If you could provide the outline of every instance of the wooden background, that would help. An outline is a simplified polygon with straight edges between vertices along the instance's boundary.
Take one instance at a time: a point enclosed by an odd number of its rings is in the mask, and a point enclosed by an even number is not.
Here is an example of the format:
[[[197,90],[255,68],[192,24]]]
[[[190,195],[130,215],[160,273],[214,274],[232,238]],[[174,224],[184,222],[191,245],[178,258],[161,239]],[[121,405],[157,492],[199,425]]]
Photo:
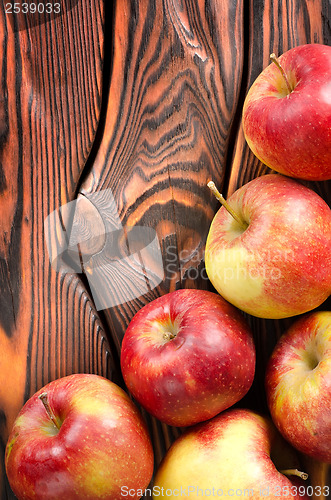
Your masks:
[[[245,143],[241,127],[241,109],[247,89],[269,61],[270,53],[280,54],[290,48],[308,42],[331,44],[330,0],[118,0],[114,2],[98,0],[61,1],[61,15],[7,14],[5,0],[0,7],[0,393],[0,499],[13,499],[4,470],[4,450],[9,431],[18,412],[28,397],[50,380],[76,372],[98,373],[121,384],[118,362],[122,337],[133,314],[146,303],[161,294],[183,287],[210,288],[204,270],[204,247],[209,225],[219,205],[205,185],[211,177],[226,196],[249,180],[268,171],[252,154]],[[116,294],[122,292],[125,273],[133,286],[144,279],[144,272],[158,276],[157,263],[151,253],[147,270],[133,264],[104,276],[104,285],[114,306],[97,311],[90,286],[95,265],[103,265],[107,257],[102,229],[108,225],[104,213],[92,203],[93,197],[111,191],[116,203],[119,224],[125,227],[144,226],[156,231],[161,246],[165,276],[156,288],[150,285],[147,293],[121,304],[115,304]],[[240,404],[266,411],[263,389],[263,374],[266,361],[276,340],[291,320],[274,321],[249,318],[254,330],[258,358],[256,379],[251,390]],[[64,246],[69,249],[51,264],[44,222],[48,215],[75,200],[75,218],[60,218],[55,224],[55,240],[50,242],[54,253]],[[150,427],[157,464],[180,430],[168,427],[144,414]],[[331,204],[330,182],[309,184]],[[125,244],[118,243],[118,251],[125,256]]]

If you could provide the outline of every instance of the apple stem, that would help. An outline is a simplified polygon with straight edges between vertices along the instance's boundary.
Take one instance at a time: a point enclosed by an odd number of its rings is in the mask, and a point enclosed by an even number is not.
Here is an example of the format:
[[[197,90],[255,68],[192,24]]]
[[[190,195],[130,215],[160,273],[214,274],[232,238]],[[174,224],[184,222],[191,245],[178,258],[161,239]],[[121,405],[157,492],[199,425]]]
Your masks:
[[[308,474],[304,472],[302,472],[297,469],[288,469],[284,470],[279,471],[284,475],[289,476],[295,476],[299,477],[304,480],[307,480],[308,478]]]
[[[230,214],[242,228],[243,230],[247,230],[248,224],[241,219],[228,203],[223,196],[218,190],[215,185],[216,184],[212,181],[208,181],[207,185],[221,204],[223,205]]]
[[[270,60],[277,66],[281,73],[286,83],[289,93],[290,93],[294,90],[290,84],[287,76],[286,73],[283,68],[279,62],[279,61],[274,53],[273,52],[270,56]]]
[[[53,423],[55,427],[59,430],[60,430],[60,426],[54,414],[54,413],[49,405],[47,393],[45,391],[38,396],[40,400],[41,400],[50,419]]]

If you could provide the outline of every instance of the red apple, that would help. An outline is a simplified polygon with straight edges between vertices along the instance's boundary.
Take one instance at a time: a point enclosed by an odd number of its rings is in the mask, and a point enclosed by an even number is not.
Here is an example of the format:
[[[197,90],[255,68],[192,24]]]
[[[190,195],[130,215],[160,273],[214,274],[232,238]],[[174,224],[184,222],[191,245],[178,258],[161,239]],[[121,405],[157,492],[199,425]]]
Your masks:
[[[278,58],[279,67],[274,61],[260,74],[251,87],[246,97],[243,108],[242,119],[244,134],[248,144],[254,153],[261,161],[274,170],[288,176],[311,180],[331,180],[331,47],[319,44],[307,44],[290,49]]]
[[[212,222],[206,242],[205,257],[207,275],[218,292],[227,300],[243,311],[255,316],[274,319],[294,316],[311,310],[319,306],[327,299],[331,292],[331,210],[325,201],[316,193],[298,181],[278,174],[269,174],[254,179],[237,190],[227,200],[228,205],[235,213],[237,220],[223,206],[217,213]]]
[[[121,367],[125,383],[132,394],[143,407],[160,420],[170,425],[179,426],[187,426],[208,419],[237,402],[247,393],[253,381],[255,368],[255,347],[250,329],[240,312],[217,294],[207,291],[191,289],[183,289],[169,293],[150,302],[137,312],[128,326],[123,339],[121,355]]]
[[[302,452],[322,462],[331,463],[331,311],[316,311],[299,318],[279,340],[269,361],[266,374],[266,391],[271,415],[277,427],[286,439],[294,446]]]
[[[306,484],[293,474],[300,475],[297,458],[292,449],[283,439],[269,419],[249,410],[239,409],[231,409],[207,421],[190,428],[175,441],[166,454],[156,474],[153,490],[155,497],[165,497],[169,498],[189,496],[194,498],[199,497],[238,497],[255,499],[264,497],[270,500],[275,500],[279,498],[307,499]]]
[[[76,374],[53,381],[40,390],[27,401],[18,415],[8,440],[5,455],[6,471],[11,488],[19,500],[98,500],[119,500],[122,485],[135,489],[147,487],[153,473],[153,450],[145,424],[137,409],[123,390],[109,380],[96,375]]]

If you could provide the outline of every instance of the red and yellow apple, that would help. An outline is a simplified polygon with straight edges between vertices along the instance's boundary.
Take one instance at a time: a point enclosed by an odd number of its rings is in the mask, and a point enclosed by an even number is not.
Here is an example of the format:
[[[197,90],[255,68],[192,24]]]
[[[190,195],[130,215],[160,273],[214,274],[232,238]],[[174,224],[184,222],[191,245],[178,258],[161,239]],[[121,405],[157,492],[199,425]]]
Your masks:
[[[112,382],[98,375],[77,374],[58,379],[46,385],[26,402],[16,419],[7,443],[5,455],[5,465],[10,486],[19,500],[118,500],[123,485],[135,489],[147,487],[152,476],[154,463],[152,445],[144,422],[138,410],[123,390]]]
[[[157,470],[153,488],[154,498],[161,497],[174,498],[178,496],[202,497],[206,496],[215,497],[248,497],[254,499],[264,497],[273,500],[280,498],[307,499],[305,483],[294,474],[305,476],[298,469],[298,462],[295,453],[278,432],[270,419],[247,409],[230,409],[211,419],[186,430],[171,446]]]
[[[137,401],[149,412],[160,420],[170,425],[179,426],[187,426],[208,419],[239,401],[248,391],[253,381],[255,369],[255,348],[251,331],[247,322],[239,311],[217,294],[207,291],[191,289],[182,289],[164,295],[152,301],[139,310],[130,322],[123,338],[121,356],[121,367],[124,380],[129,390]]]
[[[249,90],[244,103],[242,117],[243,129],[246,140],[254,154],[264,163],[277,172],[293,177],[318,181],[331,179],[331,46],[319,44],[307,44],[290,49],[269,65],[257,78]]]
[[[215,216],[210,227],[206,243],[205,258],[207,275],[218,292],[227,300],[240,309],[254,316],[273,319],[289,317],[310,311],[323,303],[331,293],[331,210],[325,201],[315,192],[296,180],[277,174],[269,174],[254,179],[238,189],[228,198],[227,203],[237,218],[237,221],[223,205]]]
[[[298,319],[279,340],[272,354],[267,367],[266,376],[266,391],[270,412],[274,422],[281,433],[292,445],[302,452],[322,462],[331,463],[331,311],[314,311]]]

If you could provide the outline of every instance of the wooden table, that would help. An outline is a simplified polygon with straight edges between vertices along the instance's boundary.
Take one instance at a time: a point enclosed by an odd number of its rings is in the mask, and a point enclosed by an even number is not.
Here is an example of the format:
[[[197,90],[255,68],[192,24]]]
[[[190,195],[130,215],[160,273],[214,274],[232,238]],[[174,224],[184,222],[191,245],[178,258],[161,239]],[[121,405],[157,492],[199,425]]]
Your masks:
[[[130,0],[60,0],[60,14],[8,14],[5,1],[0,8],[0,301],[0,353],[1,499],[13,498],[4,471],[4,450],[9,431],[18,412],[27,398],[50,380],[76,372],[98,373],[120,383],[119,362],[120,345],[125,329],[135,312],[155,297],[180,287],[210,288],[204,270],[204,247],[209,225],[219,205],[205,185],[211,177],[226,196],[251,179],[270,171],[252,155],[245,142],[241,126],[241,110],[247,89],[269,61],[270,52],[279,54],[296,45],[314,42],[331,45],[330,0]],[[112,267],[109,276],[105,272],[101,297],[109,307],[96,306],[98,291],[93,290],[93,271],[105,263],[104,244],[105,232],[111,231],[102,208],[105,197],[113,196],[117,212],[118,245],[119,256],[124,259],[129,227],[142,226],[157,234],[165,273],[160,282],[160,263],[152,252],[143,266],[129,260],[124,269]],[[263,384],[263,373],[266,361],[277,339],[292,320],[273,321],[249,318],[254,332],[258,357],[256,381],[242,404],[266,412]],[[180,431],[166,426],[144,414],[151,430],[157,465],[170,444]],[[142,294],[120,296],[128,282],[140,292],[146,272],[155,279]],[[331,199],[330,181],[309,184],[330,203]],[[49,227],[44,222],[50,214],[54,216]],[[74,211],[62,207],[73,201]]]

